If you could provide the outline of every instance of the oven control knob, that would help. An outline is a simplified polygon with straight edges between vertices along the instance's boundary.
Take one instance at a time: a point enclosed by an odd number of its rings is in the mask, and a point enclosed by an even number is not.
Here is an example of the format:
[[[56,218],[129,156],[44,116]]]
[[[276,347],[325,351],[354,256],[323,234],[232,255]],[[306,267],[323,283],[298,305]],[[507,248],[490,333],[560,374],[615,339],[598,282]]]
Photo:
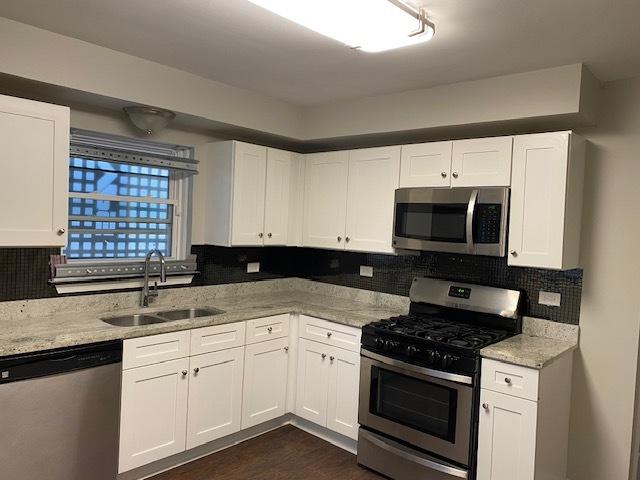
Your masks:
[[[446,368],[450,367],[453,362],[453,358],[451,355],[447,354],[444,354],[442,358],[442,365],[445,369]]]
[[[410,345],[406,347],[406,352],[407,356],[411,357],[415,356],[418,352],[419,351],[417,347],[413,345]]]
[[[438,365],[440,364],[442,360],[442,356],[439,352],[435,351],[433,353],[433,358],[432,362],[434,365]]]
[[[428,350],[426,353],[426,359],[428,363],[432,364],[435,362],[435,358],[436,352],[435,352],[432,350]]]
[[[392,351],[396,349],[399,345],[400,344],[396,341],[392,340],[388,340],[385,342],[384,349],[387,351]]]
[[[384,349],[385,344],[385,340],[382,338],[379,337],[374,340],[375,347],[380,349]]]

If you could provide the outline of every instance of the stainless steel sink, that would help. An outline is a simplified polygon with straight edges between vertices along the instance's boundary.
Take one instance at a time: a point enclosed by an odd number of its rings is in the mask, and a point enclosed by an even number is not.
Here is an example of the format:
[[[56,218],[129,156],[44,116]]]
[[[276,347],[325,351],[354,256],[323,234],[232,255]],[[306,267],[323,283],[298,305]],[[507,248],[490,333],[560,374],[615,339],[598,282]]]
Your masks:
[[[166,320],[172,321],[177,320],[191,319],[210,316],[217,315],[225,312],[218,309],[212,308],[190,308],[188,309],[182,309],[158,312],[154,314]]]
[[[101,320],[109,324],[120,327],[133,326],[138,326],[161,323],[166,322],[166,320],[155,315],[143,314],[131,314],[133,315],[128,315],[108,317],[101,318]]]

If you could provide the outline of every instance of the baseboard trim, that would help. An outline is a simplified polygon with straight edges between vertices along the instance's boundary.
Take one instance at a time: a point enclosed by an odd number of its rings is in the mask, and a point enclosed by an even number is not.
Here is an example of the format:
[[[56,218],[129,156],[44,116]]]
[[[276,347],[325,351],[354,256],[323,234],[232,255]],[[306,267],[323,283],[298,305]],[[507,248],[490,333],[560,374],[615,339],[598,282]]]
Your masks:
[[[290,424],[304,431],[351,453],[356,454],[357,448],[357,441],[337,433],[291,414],[287,414],[278,418],[238,432],[187,451],[165,458],[118,475],[116,480],[143,480],[217,452],[231,447],[286,425]]]

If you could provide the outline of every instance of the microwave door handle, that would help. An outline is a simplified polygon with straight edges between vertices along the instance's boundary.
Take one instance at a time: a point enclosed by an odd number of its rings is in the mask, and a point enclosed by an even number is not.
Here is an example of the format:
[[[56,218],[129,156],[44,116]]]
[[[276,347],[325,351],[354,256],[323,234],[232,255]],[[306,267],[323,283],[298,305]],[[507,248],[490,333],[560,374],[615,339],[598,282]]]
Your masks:
[[[473,190],[470,198],[467,211],[466,226],[466,232],[468,252],[470,253],[474,253],[475,249],[473,234],[473,221],[475,213],[477,203],[478,195],[478,190]]]

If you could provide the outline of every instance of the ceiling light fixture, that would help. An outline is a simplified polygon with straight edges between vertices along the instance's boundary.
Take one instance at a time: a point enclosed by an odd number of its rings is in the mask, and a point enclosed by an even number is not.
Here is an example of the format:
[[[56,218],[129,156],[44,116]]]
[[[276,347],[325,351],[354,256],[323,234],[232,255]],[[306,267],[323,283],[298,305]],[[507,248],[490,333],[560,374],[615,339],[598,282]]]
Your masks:
[[[427,19],[426,9],[416,9],[402,0],[248,0],[259,6],[323,35],[333,38],[353,48],[369,52],[378,52],[428,42],[435,34],[435,25]]]
[[[148,135],[151,135],[167,127],[170,121],[176,117],[175,113],[171,111],[159,108],[142,106],[130,106],[122,108],[128,116],[133,125],[144,132]]]

